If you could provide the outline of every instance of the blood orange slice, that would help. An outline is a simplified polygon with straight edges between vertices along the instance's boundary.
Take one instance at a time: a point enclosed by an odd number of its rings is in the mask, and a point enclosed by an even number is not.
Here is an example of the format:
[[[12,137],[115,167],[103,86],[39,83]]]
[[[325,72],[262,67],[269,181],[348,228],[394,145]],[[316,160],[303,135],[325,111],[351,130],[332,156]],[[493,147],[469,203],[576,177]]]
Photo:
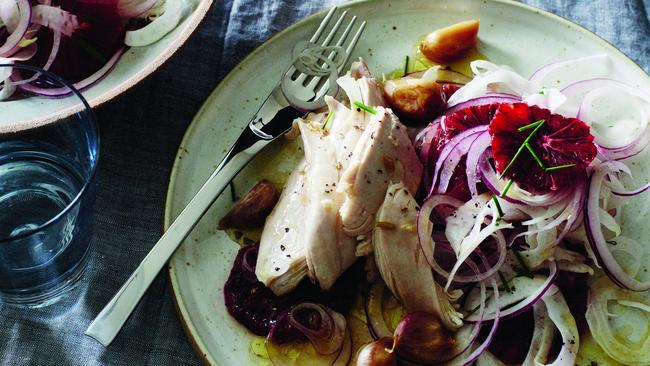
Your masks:
[[[571,165],[568,167],[555,170],[546,170],[539,166],[532,153],[524,149],[514,161],[506,173],[506,178],[512,179],[525,189],[539,193],[557,190],[570,185],[570,181],[578,175],[583,174],[585,169],[596,156],[596,148],[593,142],[594,138],[589,131],[589,127],[583,122],[575,118],[567,118],[536,106],[529,106],[523,103],[513,103],[500,105],[491,122],[488,130],[492,138],[491,145],[497,171],[502,173],[511,162],[526,139],[535,129],[528,129],[519,132],[520,128],[542,120],[545,121],[529,141],[530,146],[538,157],[545,168],[557,167]]]

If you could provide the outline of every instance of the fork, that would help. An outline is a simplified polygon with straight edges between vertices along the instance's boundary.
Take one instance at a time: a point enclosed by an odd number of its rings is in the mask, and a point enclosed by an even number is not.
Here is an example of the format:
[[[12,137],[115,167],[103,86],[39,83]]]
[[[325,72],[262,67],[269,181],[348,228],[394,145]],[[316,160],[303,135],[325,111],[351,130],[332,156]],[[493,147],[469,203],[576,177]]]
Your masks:
[[[265,147],[283,135],[291,129],[293,119],[301,116],[306,112],[324,107],[324,96],[334,92],[336,79],[347,62],[366,25],[365,21],[360,24],[346,47],[342,47],[356,24],[356,16],[352,18],[333,46],[331,42],[337,34],[348,12],[343,12],[322,41],[318,42],[334,15],[337,7],[332,7],[328,12],[309,41],[297,43],[293,51],[294,61],[215,170],[143,260],[130,277],[88,327],[85,334],[95,339],[105,346],[110,344],[118,333],[158,273],[216,199],[248,162]]]

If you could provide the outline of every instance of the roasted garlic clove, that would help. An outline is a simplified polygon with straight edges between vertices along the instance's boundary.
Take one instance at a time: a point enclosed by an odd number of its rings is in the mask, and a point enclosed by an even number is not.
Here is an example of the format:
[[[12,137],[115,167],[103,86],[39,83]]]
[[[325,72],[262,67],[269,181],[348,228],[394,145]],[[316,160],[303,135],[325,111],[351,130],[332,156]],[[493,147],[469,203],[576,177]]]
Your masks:
[[[452,62],[464,56],[467,51],[476,45],[479,26],[479,20],[469,20],[439,29],[427,35],[420,45],[421,52],[429,59],[435,62],[442,63],[447,63]]]
[[[385,337],[368,344],[362,348],[358,355],[356,366],[397,366],[397,359],[395,354],[392,349],[393,339],[388,337]]]
[[[279,199],[279,193],[273,184],[267,180],[261,180],[253,186],[249,192],[231,208],[229,212],[219,221],[218,228],[222,230],[227,229],[248,230],[260,228],[262,227],[266,219]]]
[[[416,78],[406,77],[403,78],[386,81],[384,87],[385,96],[393,111],[400,117],[419,121],[428,122],[443,111],[446,105],[446,102],[442,93],[441,85],[432,80]]]
[[[455,347],[455,342],[450,333],[443,325],[436,315],[427,312],[418,311],[409,314],[400,321],[394,333],[394,349],[398,356],[413,362],[428,364],[442,361],[448,358],[452,353]]]

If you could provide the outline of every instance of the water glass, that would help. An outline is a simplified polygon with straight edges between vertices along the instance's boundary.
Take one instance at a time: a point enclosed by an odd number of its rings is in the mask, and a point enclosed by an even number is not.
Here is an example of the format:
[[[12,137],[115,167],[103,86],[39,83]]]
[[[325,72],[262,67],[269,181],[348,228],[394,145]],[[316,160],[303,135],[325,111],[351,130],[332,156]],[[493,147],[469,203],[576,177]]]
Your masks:
[[[0,74],[8,67],[25,78],[31,78],[31,88],[23,88],[19,85],[9,85],[17,89],[9,99],[0,101],[0,194],[0,301],[6,304],[30,307],[40,307],[53,303],[77,284],[87,264],[91,248],[92,212],[95,196],[95,174],[99,149],[99,139],[95,117],[87,102],[73,86],[54,74],[26,66],[0,65]],[[24,123],[29,129],[22,131],[16,121],[25,117],[25,110],[32,111],[34,115],[46,115],[59,112],[54,121],[37,117]],[[39,89],[65,91],[65,95],[54,98],[32,94]],[[5,126],[13,126],[11,131],[2,131]],[[5,87],[12,81],[6,81],[0,88]]]

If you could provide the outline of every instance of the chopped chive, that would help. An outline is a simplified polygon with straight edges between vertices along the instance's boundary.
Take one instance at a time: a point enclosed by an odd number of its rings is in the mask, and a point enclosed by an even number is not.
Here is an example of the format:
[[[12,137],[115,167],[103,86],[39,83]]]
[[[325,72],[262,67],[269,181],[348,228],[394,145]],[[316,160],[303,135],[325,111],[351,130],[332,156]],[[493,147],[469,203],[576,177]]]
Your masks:
[[[510,162],[503,171],[500,175],[500,178],[504,177],[507,171],[512,167],[516,160],[522,152],[525,147],[525,146],[532,138],[540,128],[544,125],[545,121],[544,119],[541,120],[537,122],[539,122],[529,136],[525,139],[523,143],[519,148]]]
[[[510,188],[513,183],[513,179],[509,180],[505,187],[503,191],[501,192],[500,197],[505,197]]]
[[[542,119],[537,121],[521,127],[519,129],[518,127],[518,132],[522,132],[527,130],[530,129],[537,127],[537,126],[545,121],[546,120]]]
[[[334,113],[334,111],[330,111],[328,114],[324,124],[323,123],[322,129],[325,130],[328,124],[333,117]]]
[[[356,100],[353,104],[357,107],[362,109],[372,114],[376,114],[378,112],[373,108],[357,101]]]
[[[570,164],[558,166],[556,166],[545,168],[545,171],[548,172],[554,171],[566,168],[568,168],[576,166],[575,162],[574,164]]]
[[[405,61],[404,70],[403,72],[404,76],[407,75],[408,71],[409,60],[409,56],[407,54],[405,57]]]
[[[493,194],[492,196],[492,200],[494,201],[496,207],[500,218],[504,216],[504,214],[501,207],[499,202],[497,196]]]
[[[530,269],[521,255],[520,251],[514,250],[512,251],[515,257],[522,267],[522,268],[524,272],[522,273],[527,277],[531,277],[532,279],[532,274],[530,270]]]
[[[546,169],[543,164],[541,160],[534,151],[532,147],[529,143],[526,143],[525,145],[529,152],[530,152],[534,159],[540,167],[540,168],[545,169]]]
[[[498,273],[498,275],[500,279],[504,286],[506,292],[511,292],[511,289],[505,277],[502,272],[502,271],[499,270]]]

